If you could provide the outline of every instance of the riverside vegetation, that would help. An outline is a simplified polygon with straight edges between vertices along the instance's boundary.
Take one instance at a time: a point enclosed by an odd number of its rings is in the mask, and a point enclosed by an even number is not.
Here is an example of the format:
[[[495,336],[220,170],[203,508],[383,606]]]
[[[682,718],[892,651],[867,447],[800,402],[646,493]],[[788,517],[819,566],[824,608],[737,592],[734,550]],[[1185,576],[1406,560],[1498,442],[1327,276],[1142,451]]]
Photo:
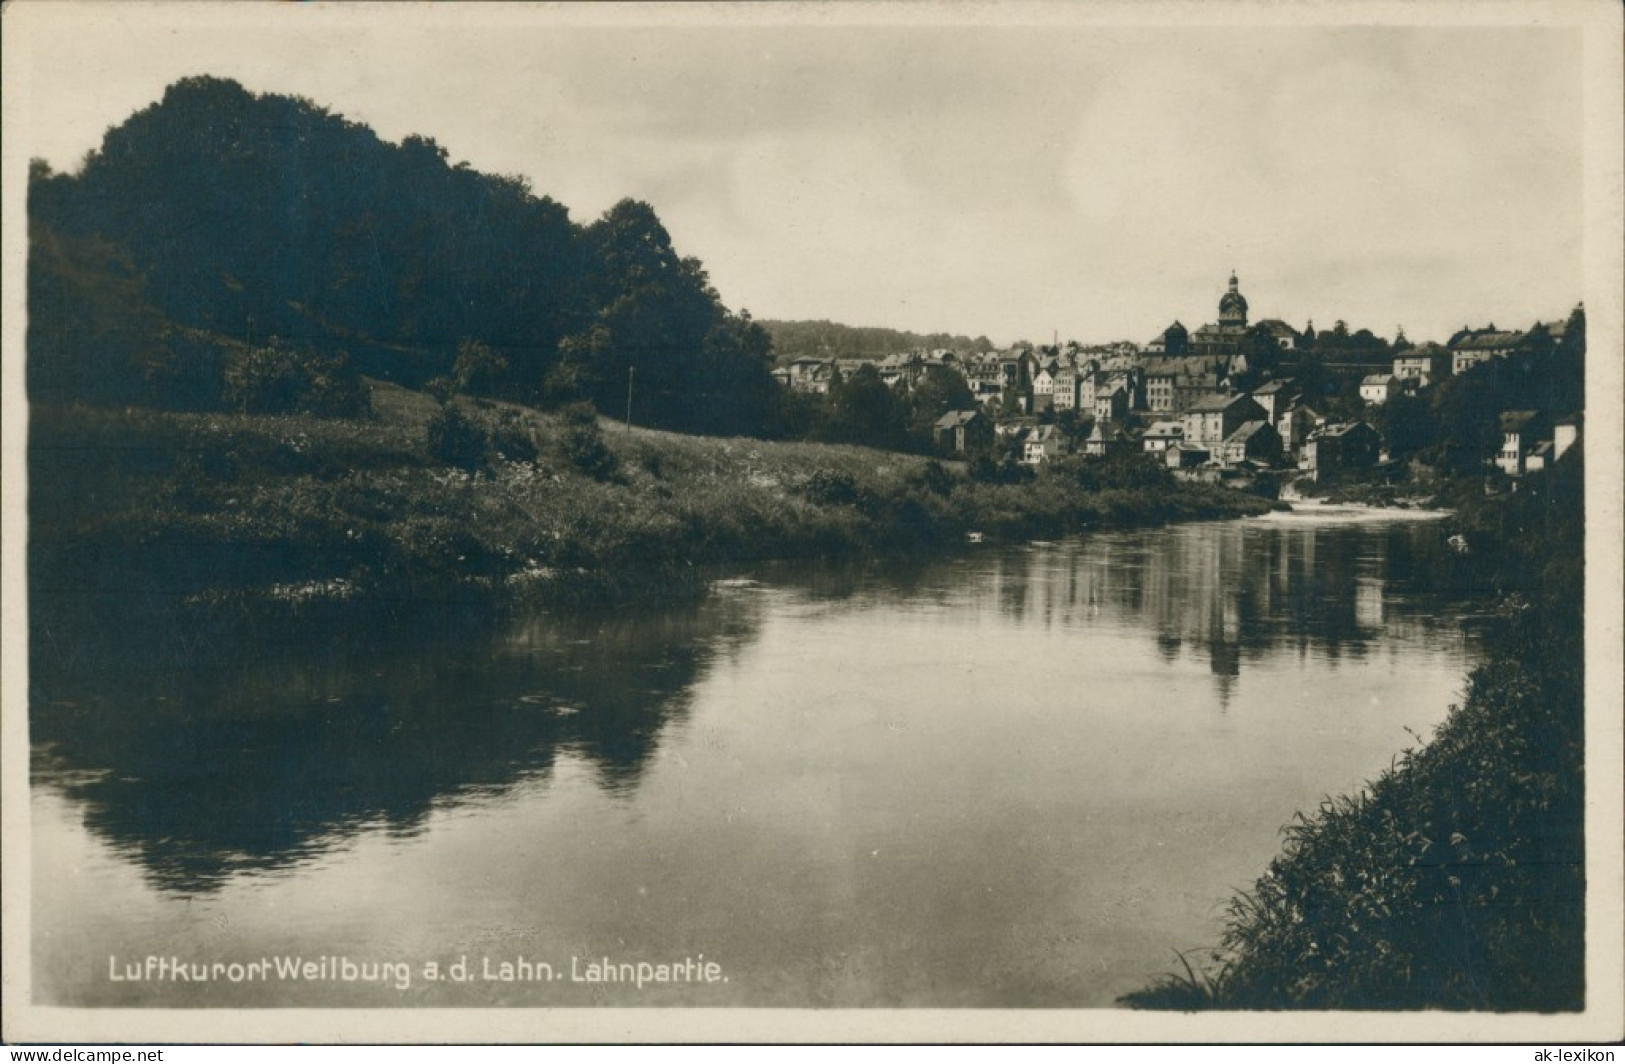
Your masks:
[[[1583,465],[1573,453],[1514,495],[1486,499],[1480,490],[1458,492],[1455,525],[1471,552],[1435,579],[1472,582],[1498,590],[1503,604],[1488,633],[1489,660],[1471,672],[1464,697],[1429,743],[1403,753],[1359,794],[1328,798],[1284,829],[1284,849],[1254,886],[1234,896],[1218,949],[1180,958],[1182,969],[1123,999],[1137,1007],[1182,1009],[1231,1008],[1573,1010],[1585,1005]]]
[[[1064,465],[1036,479],[994,470],[990,481],[927,458],[852,446],[698,437],[615,424],[606,431],[588,406],[552,412],[454,396],[445,401],[388,383],[365,383],[371,413],[338,417],[44,406],[35,408],[31,432],[33,590],[37,596],[101,593],[214,609],[250,608],[288,615],[448,602],[577,604],[698,591],[704,565],[768,558],[947,549],[975,530],[992,539],[1059,535],[1092,528],[1260,513],[1268,501],[1220,488],[1173,484],[1166,471],[1140,460]]]

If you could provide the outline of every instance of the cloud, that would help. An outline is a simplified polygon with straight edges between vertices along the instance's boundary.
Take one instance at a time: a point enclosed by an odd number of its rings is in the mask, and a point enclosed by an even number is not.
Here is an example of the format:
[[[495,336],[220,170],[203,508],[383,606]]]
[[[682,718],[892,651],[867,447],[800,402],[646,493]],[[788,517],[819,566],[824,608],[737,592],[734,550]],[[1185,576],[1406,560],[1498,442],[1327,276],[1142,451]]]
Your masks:
[[[170,80],[202,71],[238,78],[254,90],[299,93],[395,139],[422,132],[480,170],[522,174],[585,222],[626,195],[653,203],[684,253],[702,257],[725,300],[763,314],[1014,336],[1147,337],[1174,319],[1206,321],[1230,268],[1239,269],[1257,315],[1356,321],[1423,335],[1489,316],[1514,321],[1562,312],[1579,297],[1582,139],[1578,33],[1561,29],[1259,27],[1243,29],[1058,26],[505,26],[429,33],[367,25],[336,29],[306,16],[251,34],[217,27],[124,23],[74,33],[75,64],[33,63],[30,151],[69,167],[112,124],[157,98]]]

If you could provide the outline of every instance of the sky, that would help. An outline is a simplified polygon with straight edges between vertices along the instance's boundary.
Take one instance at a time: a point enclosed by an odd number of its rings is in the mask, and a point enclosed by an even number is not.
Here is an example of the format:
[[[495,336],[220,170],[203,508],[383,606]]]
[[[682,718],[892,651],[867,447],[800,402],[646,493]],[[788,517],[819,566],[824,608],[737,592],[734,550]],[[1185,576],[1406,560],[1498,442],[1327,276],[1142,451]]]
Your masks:
[[[817,7],[750,20],[712,6],[630,14],[507,7],[459,12],[256,5],[247,19],[204,8],[70,4],[60,20],[34,23],[7,91],[24,93],[26,153],[71,171],[109,128],[158,98],[176,78],[205,73],[237,79],[252,91],[300,94],[395,141],[417,132],[479,170],[520,175],[586,223],[624,196],[652,203],[682,254],[700,257],[727,305],[762,318],[807,319],[1014,339],[1148,340],[1177,318],[1190,327],[1212,320],[1232,269],[1257,318],[1357,327],[1441,341],[1462,325],[1516,327],[1564,316],[1584,295],[1582,36],[1575,28],[1530,26],[1134,25],[1051,7],[924,7],[850,24]]]

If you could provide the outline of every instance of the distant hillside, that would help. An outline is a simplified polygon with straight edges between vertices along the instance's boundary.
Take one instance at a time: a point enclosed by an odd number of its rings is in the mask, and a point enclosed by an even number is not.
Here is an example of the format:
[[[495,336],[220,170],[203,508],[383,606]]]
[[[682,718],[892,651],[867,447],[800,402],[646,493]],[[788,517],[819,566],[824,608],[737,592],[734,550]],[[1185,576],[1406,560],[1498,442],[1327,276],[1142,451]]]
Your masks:
[[[764,328],[772,339],[776,361],[782,364],[803,357],[828,358],[880,358],[892,353],[919,348],[936,349],[941,348],[970,351],[991,351],[995,346],[986,336],[970,337],[940,333],[924,334],[878,327],[854,327],[828,321],[791,321],[761,320],[757,323]]]

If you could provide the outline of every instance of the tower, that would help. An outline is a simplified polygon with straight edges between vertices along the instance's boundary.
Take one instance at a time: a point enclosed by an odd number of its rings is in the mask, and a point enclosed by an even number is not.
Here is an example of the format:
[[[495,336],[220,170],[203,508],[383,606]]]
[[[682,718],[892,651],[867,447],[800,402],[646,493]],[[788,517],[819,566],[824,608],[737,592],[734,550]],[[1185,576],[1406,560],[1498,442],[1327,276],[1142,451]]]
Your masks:
[[[1219,323],[1221,327],[1232,327],[1238,330],[1245,330],[1247,325],[1248,305],[1245,297],[1240,294],[1238,287],[1238,279],[1233,270],[1230,277],[1228,290],[1219,302]]]

